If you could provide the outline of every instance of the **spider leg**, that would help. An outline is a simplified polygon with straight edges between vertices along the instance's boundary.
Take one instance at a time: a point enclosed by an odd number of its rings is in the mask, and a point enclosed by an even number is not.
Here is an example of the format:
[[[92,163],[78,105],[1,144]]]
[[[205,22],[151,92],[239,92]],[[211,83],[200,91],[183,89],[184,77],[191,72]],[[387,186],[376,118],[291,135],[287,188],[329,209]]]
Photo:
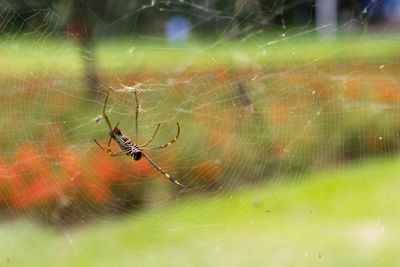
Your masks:
[[[107,124],[108,125],[110,130],[112,130],[112,128],[108,118],[105,112],[106,108],[106,104],[108,99],[111,87],[109,87],[105,101],[103,109],[103,116]]]
[[[136,142],[137,145],[138,143],[138,123],[139,107],[137,95],[137,91],[136,90],[134,91],[135,93],[136,107],[135,122],[136,138],[135,142]]]
[[[116,156],[125,155],[128,153],[124,151],[116,152],[112,152],[110,149],[108,152],[100,145],[96,139],[94,139],[94,141],[103,151],[108,153],[111,156]]]
[[[95,138],[94,141],[100,148],[101,149],[105,152],[106,151],[99,143]]]
[[[159,123],[151,139],[149,140],[145,143],[137,147],[140,147],[138,148],[144,147],[150,143],[150,141],[151,143],[157,133],[158,130],[160,126],[160,125]]]
[[[167,173],[163,170],[157,165],[142,151],[143,156],[149,161],[151,165],[152,165],[167,178],[176,184],[182,187],[186,188],[190,188],[190,186],[187,186],[181,183]]]
[[[110,146],[112,138],[114,135],[113,130],[111,130],[110,136],[107,146],[106,152],[111,156],[116,156],[125,155],[129,153],[127,151],[113,152],[111,151]],[[118,127],[119,123],[119,121],[114,128],[115,130]]]
[[[95,143],[105,152],[111,156],[116,156],[125,155],[129,153],[127,151],[113,152],[111,151],[110,146],[112,138],[112,137],[114,134],[111,129],[110,137],[106,148],[106,149],[103,148],[96,139],[94,139]],[[118,127],[119,123],[119,121],[114,128],[114,129]]]
[[[113,130],[117,128],[119,124],[119,121],[114,128],[114,129],[111,130],[109,136],[110,134],[110,136],[107,147],[107,151],[109,151],[110,146],[112,138],[114,135],[114,134]]]
[[[118,152],[111,152],[110,150],[109,155],[112,156],[117,156],[126,155],[129,153],[127,152],[122,151]]]
[[[168,146],[172,144],[178,140],[179,135],[180,131],[180,127],[178,122],[176,123],[178,128],[177,134],[175,138],[169,142],[169,143],[158,146],[153,147],[141,148],[142,149],[160,149]]]

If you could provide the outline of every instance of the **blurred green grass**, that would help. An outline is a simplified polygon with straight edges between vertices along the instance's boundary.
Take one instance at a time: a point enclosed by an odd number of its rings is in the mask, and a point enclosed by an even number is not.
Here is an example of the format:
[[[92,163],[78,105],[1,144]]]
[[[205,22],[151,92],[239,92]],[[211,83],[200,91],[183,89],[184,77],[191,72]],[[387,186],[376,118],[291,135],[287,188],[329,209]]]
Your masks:
[[[289,179],[276,179],[257,189],[242,189],[238,192],[227,192],[211,197],[203,195],[179,200],[164,208],[158,207],[113,221],[92,222],[77,229],[56,230],[21,221],[0,224],[0,265],[20,266],[208,266],[396,266],[400,260],[398,237],[400,233],[398,195],[400,164],[399,158],[383,158],[370,161],[364,161],[348,167]]]
[[[346,62],[353,61],[377,64],[397,58],[400,54],[395,36],[388,34],[368,34],[362,35],[356,34],[342,35],[335,39],[322,41],[313,36],[305,34],[279,35],[260,35],[241,40],[212,39],[208,38],[194,37],[187,43],[179,46],[175,46],[167,43],[164,38],[145,39],[140,37],[133,39],[128,38],[104,39],[98,40],[95,44],[95,52],[100,69],[110,72],[119,73],[131,69],[148,69],[152,71],[179,68],[186,66],[214,67],[227,66],[240,68],[247,65],[257,63],[262,66],[278,68],[285,67],[292,63],[303,64],[315,64],[315,62]],[[54,74],[61,75],[74,75],[78,77],[82,75],[82,61],[79,48],[73,40],[51,36],[34,35],[16,35],[12,38],[2,37],[0,47],[2,54],[0,61],[3,70],[3,74],[10,73],[29,76]]]

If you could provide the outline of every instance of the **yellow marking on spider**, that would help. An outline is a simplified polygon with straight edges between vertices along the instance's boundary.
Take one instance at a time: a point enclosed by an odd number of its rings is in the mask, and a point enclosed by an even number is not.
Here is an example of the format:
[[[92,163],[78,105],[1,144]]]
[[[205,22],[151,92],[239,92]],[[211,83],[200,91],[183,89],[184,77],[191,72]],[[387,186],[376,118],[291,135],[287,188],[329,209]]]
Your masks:
[[[166,177],[169,178],[170,178],[170,175],[169,174],[165,174]]]
[[[177,181],[173,181],[175,182],[175,184],[179,185],[181,184]]]
[[[170,141],[167,145],[168,146],[172,144]]]

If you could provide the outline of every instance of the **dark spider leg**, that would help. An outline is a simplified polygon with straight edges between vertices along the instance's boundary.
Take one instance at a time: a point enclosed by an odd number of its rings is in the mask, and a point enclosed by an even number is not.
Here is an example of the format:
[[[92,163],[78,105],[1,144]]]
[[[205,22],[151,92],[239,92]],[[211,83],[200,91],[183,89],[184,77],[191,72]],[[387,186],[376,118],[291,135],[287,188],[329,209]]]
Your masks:
[[[186,188],[190,188],[190,186],[187,186],[181,183],[174,178],[168,174],[157,165],[142,151],[143,156],[160,172],[167,178],[176,184],[182,187]]]
[[[128,153],[123,151],[119,152],[114,152],[109,151],[108,154],[111,156],[116,156],[125,155]],[[98,141],[94,139],[95,143],[105,152],[108,152],[97,142]],[[111,154],[109,153],[111,152]]]
[[[151,143],[157,133],[158,130],[160,126],[160,125],[159,123],[151,139],[149,140],[145,143],[137,147],[139,148],[144,147],[150,143],[150,141]]]
[[[160,149],[168,146],[172,144],[178,140],[179,135],[180,131],[180,127],[178,122],[175,124],[177,124],[178,130],[176,137],[168,143],[163,145],[152,147],[144,148],[140,148],[143,149]]]
[[[122,151],[120,152],[112,152],[110,151],[109,155],[112,156],[117,156],[126,155],[129,153],[127,152]]]
[[[112,128],[107,116],[105,112],[106,108],[106,104],[109,96],[110,88],[111,87],[109,87],[103,108],[103,116],[106,122],[109,127],[110,131],[112,131]],[[100,145],[96,139],[94,139],[95,143],[104,151],[106,152],[106,150]],[[109,142],[110,144],[110,139]],[[108,145],[109,147],[109,144]]]
[[[101,149],[105,152],[106,151],[99,143],[95,138],[94,141],[99,147]]]
[[[139,111],[139,107],[137,95],[136,89],[134,92],[135,92],[136,108],[135,123],[136,134],[136,138],[135,143],[138,144],[138,119]]]
[[[116,156],[125,155],[129,153],[127,151],[113,152],[112,152],[110,148],[111,141],[113,134],[111,130],[110,138],[107,145],[107,148],[105,149],[100,145],[96,139],[94,139],[95,143],[105,152],[109,154],[111,156]],[[118,122],[114,129],[119,125],[119,122]]]
[[[107,146],[107,151],[110,151],[110,146],[112,138],[114,135],[114,130],[118,127],[119,123],[119,121],[114,128],[114,129],[111,130],[109,134],[110,136]]]
[[[110,130],[112,130],[112,128],[107,116],[105,112],[106,108],[106,104],[108,99],[111,87],[108,90],[104,105],[103,110],[103,116],[105,120],[108,125]]]

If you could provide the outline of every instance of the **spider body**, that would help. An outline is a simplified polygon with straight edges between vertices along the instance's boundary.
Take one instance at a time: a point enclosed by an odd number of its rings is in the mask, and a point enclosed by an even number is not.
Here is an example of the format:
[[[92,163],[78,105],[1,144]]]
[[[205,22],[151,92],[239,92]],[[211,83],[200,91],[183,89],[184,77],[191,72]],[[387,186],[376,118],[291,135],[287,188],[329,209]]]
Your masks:
[[[103,116],[109,128],[109,135],[110,137],[106,149],[105,149],[94,139],[95,143],[104,151],[111,156],[119,156],[124,155],[131,156],[135,161],[139,161],[143,157],[155,168],[167,178],[176,184],[182,187],[188,187],[178,181],[167,173],[151,160],[147,154],[142,150],[151,149],[160,149],[168,146],[172,144],[178,140],[179,135],[180,131],[180,127],[178,122],[176,123],[178,130],[177,134],[175,138],[169,142],[165,144],[153,147],[146,147],[153,139],[157,133],[160,126],[159,123],[151,139],[141,145],[137,145],[138,135],[138,119],[139,107],[136,90],[135,92],[136,106],[136,115],[135,119],[136,133],[136,144],[131,139],[124,135],[118,127],[119,122],[113,129],[105,112],[106,106],[110,91],[109,87],[105,101],[103,109]],[[112,139],[117,143],[121,150],[122,151],[116,152],[112,152],[110,146]]]
[[[116,142],[121,149],[122,151],[126,152],[126,156],[131,156],[135,161],[139,161],[142,157],[143,151],[126,136],[121,132],[119,128],[115,127],[113,131],[109,131],[109,134],[112,139]]]

